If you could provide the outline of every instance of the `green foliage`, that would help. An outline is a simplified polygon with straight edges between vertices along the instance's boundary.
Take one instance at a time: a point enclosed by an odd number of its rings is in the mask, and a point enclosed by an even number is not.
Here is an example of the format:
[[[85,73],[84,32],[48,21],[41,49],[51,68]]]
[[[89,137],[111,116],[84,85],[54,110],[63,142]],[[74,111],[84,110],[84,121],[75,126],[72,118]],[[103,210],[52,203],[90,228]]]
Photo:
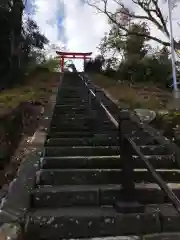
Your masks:
[[[128,26],[128,30],[132,34],[122,34],[122,29],[118,28],[117,25],[111,22],[111,29],[109,33],[105,35],[100,44],[100,50],[104,55],[109,52],[115,52],[121,54],[121,61],[119,62],[119,66],[115,74],[115,61],[117,63],[117,59],[113,57],[107,60],[105,65],[106,67],[104,73],[108,76],[118,79],[123,80],[127,80],[133,82],[146,82],[150,81],[163,86],[167,86],[172,81],[171,76],[171,61],[169,58],[169,53],[167,48],[163,46],[161,49],[154,49],[154,53],[148,43],[149,39],[148,36],[150,33],[147,24],[143,22],[137,23],[130,23]],[[127,18],[124,24],[128,23]]]
[[[85,71],[88,72],[101,72],[103,67],[103,65],[105,62],[105,60],[103,56],[102,55],[98,55],[94,60],[92,60],[85,62]]]
[[[116,51],[120,53],[121,53],[124,47],[124,35],[123,37],[119,28],[117,28],[117,26],[113,24],[111,24],[111,28],[108,34],[107,32],[105,35],[102,39],[100,43],[99,49],[102,55],[104,56],[107,52],[112,51]]]
[[[24,17],[25,21],[22,21],[23,17],[23,12],[24,6],[22,0],[3,0],[0,4],[0,32],[1,38],[0,53],[0,86],[7,87],[15,84],[21,81],[24,73],[27,72],[28,68],[38,63],[43,61],[43,52],[42,52],[44,45],[48,43],[47,38],[42,34],[41,34],[37,25],[32,19]]]
[[[29,18],[27,18],[27,19],[23,24],[23,38],[24,48],[28,48],[24,50],[29,50],[29,48],[31,49],[33,47],[40,49],[43,49],[45,44],[47,44],[49,42],[47,38],[42,34],[40,33],[39,28],[35,21]]]
[[[145,82],[149,81],[154,82],[157,84],[167,85],[170,80],[171,76],[171,63],[170,59],[166,59],[166,61],[162,61],[162,60],[161,56],[157,55],[155,56],[146,56],[140,60],[136,59],[130,59],[121,63],[118,71],[120,78],[134,82]]]
[[[41,67],[48,69],[49,72],[58,72],[59,70],[59,60],[56,58],[49,58],[51,59],[47,59],[43,64],[42,62]]]
[[[150,34],[146,23],[142,22],[143,23],[137,24],[134,23],[129,26],[129,30],[130,32],[142,34],[142,36],[136,35],[135,34],[127,35],[126,39],[124,41],[124,56],[127,60],[128,59],[133,57],[135,59],[139,58],[140,59],[146,55],[148,51],[148,45],[145,43],[149,40],[143,35],[147,34],[146,35]]]
[[[30,74],[36,75],[37,73],[44,72],[49,72],[47,73],[54,72],[58,72],[59,70],[59,60],[55,58],[53,58],[45,59],[44,57],[43,61],[37,63],[36,61],[32,61],[32,63],[27,66],[29,66],[27,70],[27,74],[29,75]]]
[[[111,28],[108,34],[106,33],[104,37],[101,41],[99,48],[100,51],[103,56],[110,52],[114,53],[118,53],[128,59],[129,55],[139,55],[139,57],[143,57],[147,52],[150,46],[146,43],[149,39],[145,36],[149,36],[149,31],[148,27],[146,23],[143,22],[138,24],[136,23],[130,23],[128,27],[129,31],[133,34],[129,34],[123,33],[121,29],[117,27],[117,25],[113,23],[111,23]]]
[[[35,65],[40,63],[44,61],[45,59],[43,52],[44,45],[48,43],[48,41],[46,37],[40,33],[39,28],[36,23],[36,22],[29,18],[23,23],[23,38],[22,42],[23,46],[21,60],[22,65],[20,66],[22,67],[24,72],[26,72],[28,65]]]

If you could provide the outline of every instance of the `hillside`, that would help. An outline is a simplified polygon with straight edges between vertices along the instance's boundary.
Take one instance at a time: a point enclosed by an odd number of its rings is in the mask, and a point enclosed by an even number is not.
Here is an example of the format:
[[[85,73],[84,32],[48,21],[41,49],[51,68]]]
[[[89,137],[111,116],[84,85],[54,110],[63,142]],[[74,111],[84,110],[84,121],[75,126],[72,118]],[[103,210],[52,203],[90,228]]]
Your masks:
[[[17,168],[20,164],[19,159],[15,159],[11,161],[12,157],[19,145],[21,141],[29,136],[32,136],[36,130],[38,126],[39,121],[43,115],[44,108],[48,102],[54,88],[57,88],[59,81],[59,74],[55,73],[45,72],[38,72],[29,75],[23,85],[19,86],[3,91],[0,96],[0,162],[0,186],[8,182],[13,178]]]

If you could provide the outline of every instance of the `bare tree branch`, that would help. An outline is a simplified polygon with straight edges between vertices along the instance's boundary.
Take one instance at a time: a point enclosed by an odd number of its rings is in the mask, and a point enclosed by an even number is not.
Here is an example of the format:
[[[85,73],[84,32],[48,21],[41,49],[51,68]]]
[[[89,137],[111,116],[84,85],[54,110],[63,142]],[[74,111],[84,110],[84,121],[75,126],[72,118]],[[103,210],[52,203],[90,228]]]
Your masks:
[[[127,34],[140,36],[148,38],[149,40],[153,40],[165,46],[170,46],[170,44],[168,41],[164,41],[154,36],[149,35],[145,33],[137,33],[129,31],[128,27],[120,23],[117,19],[118,14],[123,15],[129,17],[129,19],[136,19],[149,21],[153,23],[157,28],[169,38],[170,35],[167,26],[167,20],[163,15],[161,10],[158,4],[158,0],[132,0],[133,3],[137,5],[144,11],[146,15],[138,15],[132,12],[127,8],[124,5],[121,0],[112,0],[118,5],[119,5],[120,9],[115,12],[117,13],[112,13],[108,11],[107,4],[108,4],[108,0],[87,0],[88,5],[95,8],[98,12],[103,13],[107,16],[112,23],[116,25],[121,29]],[[99,7],[99,3],[103,4],[102,8]],[[175,46],[179,45],[174,39]]]
[[[153,0],[149,0],[149,2],[146,4],[144,4],[144,0],[132,0],[135,4],[139,6],[148,16],[148,20],[153,23],[154,23],[154,24],[158,29],[162,31],[163,30],[163,26],[161,22],[160,24],[156,19],[157,18],[153,17],[152,13],[156,15],[158,18],[157,14],[157,10],[154,4],[153,7],[150,7],[150,3],[153,3],[150,1],[153,1]],[[157,0],[154,0],[155,1]]]
[[[98,12],[103,13],[104,13],[103,10],[99,8],[96,4],[92,3],[88,0],[85,2],[90,6],[96,9]]]
[[[107,0],[106,1],[106,2],[104,6],[104,12],[113,23],[117,25],[128,34],[130,35],[134,35],[143,37],[147,37],[148,39],[153,40],[159,43],[165,45],[163,46],[168,46],[171,44],[168,42],[166,42],[156,37],[151,36],[151,35],[149,36],[145,34],[136,32],[132,32],[130,31],[125,27],[118,23],[117,22],[114,18],[113,18],[111,13],[107,12]]]
[[[120,10],[124,9],[122,10],[124,10],[123,13],[123,14],[128,16],[132,18],[140,19],[149,20],[149,17],[147,16],[136,15],[132,12],[131,12],[124,6],[125,5],[119,2],[121,1],[116,0],[112,0],[121,6],[121,9]],[[117,10],[117,13],[122,13],[122,11],[120,11]]]
[[[160,20],[163,27],[164,32],[169,38],[170,34],[169,36],[169,31],[168,31],[166,23],[168,21],[165,20],[159,7],[158,4],[157,0],[152,0],[152,1],[154,4],[156,8],[156,13]]]

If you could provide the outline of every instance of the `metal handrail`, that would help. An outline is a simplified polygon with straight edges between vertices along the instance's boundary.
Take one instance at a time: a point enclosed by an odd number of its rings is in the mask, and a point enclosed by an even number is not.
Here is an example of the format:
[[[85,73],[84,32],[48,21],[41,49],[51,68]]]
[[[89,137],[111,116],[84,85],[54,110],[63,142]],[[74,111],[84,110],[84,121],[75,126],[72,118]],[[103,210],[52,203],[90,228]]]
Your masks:
[[[121,143],[121,152],[123,152],[123,150],[128,151],[128,153],[124,153],[125,155],[128,154],[129,159],[125,159],[124,164],[124,170],[129,172],[124,172],[125,177],[126,175],[126,180],[130,182],[129,183],[125,182],[124,187],[130,188],[126,191],[131,191],[134,187],[134,182],[132,178],[133,177],[128,175],[131,174],[134,169],[133,170],[132,156],[129,151],[125,148],[122,147],[129,143],[129,148],[131,148],[131,152],[135,152],[137,156],[139,156],[145,165],[145,166],[155,180],[158,185],[164,193],[165,193],[176,209],[179,215],[180,215],[180,201],[178,198],[168,186],[164,180],[162,178],[156,171],[149,161],[148,160],[142,153],[139,146],[137,146],[133,140],[127,135],[122,133],[121,128],[121,121],[125,120],[129,120],[133,123],[137,125],[137,127],[143,130],[145,130],[145,125],[143,124],[135,113],[128,111],[124,111],[125,114],[124,119],[119,119],[119,123],[116,121],[112,115],[104,105],[102,101],[98,99],[99,102],[101,106],[105,111],[107,115],[117,128],[119,128],[119,135]],[[90,87],[89,87],[87,82],[82,78],[91,95],[97,99],[96,95]],[[147,129],[147,133],[149,133],[149,129]],[[148,135],[152,136],[151,134]],[[114,119],[114,121],[111,120]],[[127,162],[125,161],[128,160]]]
[[[140,158],[144,163],[147,169],[151,174],[155,180],[156,182],[159,186],[164,192],[172,203],[176,209],[179,215],[180,215],[180,201],[176,195],[173,192],[167,185],[165,181],[162,178],[156,171],[147,158],[145,158],[141,151],[139,146],[136,145],[132,139],[127,136],[125,136],[125,137],[131,146],[133,150]]]
[[[92,97],[96,99],[97,100],[99,104],[105,112],[109,120],[113,123],[116,128],[120,127],[119,126],[118,122],[116,120],[113,116],[105,106],[101,100],[99,99],[98,98],[96,94],[96,92],[95,94],[92,88],[90,88],[90,87],[85,79],[86,78],[83,78],[80,74],[81,79],[83,80],[86,87],[87,87],[88,91]]]

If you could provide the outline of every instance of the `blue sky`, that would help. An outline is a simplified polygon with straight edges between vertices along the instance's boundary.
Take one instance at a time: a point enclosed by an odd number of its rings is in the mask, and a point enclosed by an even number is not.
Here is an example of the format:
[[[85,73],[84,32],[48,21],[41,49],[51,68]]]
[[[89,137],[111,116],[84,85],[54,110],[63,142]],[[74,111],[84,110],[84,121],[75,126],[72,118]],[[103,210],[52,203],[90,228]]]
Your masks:
[[[36,11],[35,6],[36,8],[35,4],[35,0],[25,0],[25,9],[26,13],[30,14],[31,15],[35,14]]]

